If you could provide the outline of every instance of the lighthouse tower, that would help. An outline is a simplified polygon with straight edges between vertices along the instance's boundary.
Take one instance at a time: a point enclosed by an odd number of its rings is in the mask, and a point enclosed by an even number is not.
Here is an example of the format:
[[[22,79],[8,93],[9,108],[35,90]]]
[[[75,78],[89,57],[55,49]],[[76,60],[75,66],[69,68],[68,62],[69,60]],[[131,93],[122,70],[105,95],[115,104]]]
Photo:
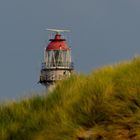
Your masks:
[[[58,81],[70,76],[74,69],[73,64],[71,58],[71,50],[68,46],[66,40],[62,35],[63,32],[68,32],[68,30],[62,30],[50,29],[46,29],[48,30],[55,33],[54,37],[49,40],[50,41],[46,48],[45,47],[44,54],[44,61],[42,64],[42,66],[40,76],[40,80],[39,82],[43,85],[47,87],[53,87],[57,81]]]

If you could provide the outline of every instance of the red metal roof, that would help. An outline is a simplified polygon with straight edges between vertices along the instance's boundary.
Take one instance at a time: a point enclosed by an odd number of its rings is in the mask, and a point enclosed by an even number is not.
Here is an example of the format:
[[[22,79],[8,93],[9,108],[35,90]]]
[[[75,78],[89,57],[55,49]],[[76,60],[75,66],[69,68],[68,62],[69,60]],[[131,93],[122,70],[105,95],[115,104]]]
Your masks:
[[[51,50],[69,50],[69,48],[65,40],[66,39],[62,39],[60,34],[56,34],[54,39],[50,39],[51,42],[50,42],[46,48],[46,51]]]

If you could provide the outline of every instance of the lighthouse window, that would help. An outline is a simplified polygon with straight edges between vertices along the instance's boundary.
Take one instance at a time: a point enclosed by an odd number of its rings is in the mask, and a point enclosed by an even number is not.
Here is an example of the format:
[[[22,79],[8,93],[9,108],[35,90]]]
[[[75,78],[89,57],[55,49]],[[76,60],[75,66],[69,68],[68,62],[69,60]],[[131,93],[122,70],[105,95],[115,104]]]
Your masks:
[[[66,71],[64,71],[63,74],[66,75]]]
[[[57,62],[60,56],[58,55],[60,55],[58,50],[56,51],[55,52],[55,59]]]
[[[64,67],[68,67],[70,62],[71,62],[70,51],[71,50],[52,50],[47,52],[46,62],[46,66],[49,67],[54,67],[59,66]]]
[[[62,51],[58,50],[56,51],[55,52],[55,61],[57,66],[62,66]]]

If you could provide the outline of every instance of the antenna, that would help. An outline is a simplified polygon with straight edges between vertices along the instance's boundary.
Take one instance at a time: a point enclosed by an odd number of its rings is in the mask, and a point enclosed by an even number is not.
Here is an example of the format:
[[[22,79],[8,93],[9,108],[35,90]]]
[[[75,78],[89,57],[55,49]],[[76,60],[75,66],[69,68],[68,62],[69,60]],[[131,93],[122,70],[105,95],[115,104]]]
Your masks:
[[[70,30],[65,30],[53,29],[46,29],[44,30],[55,32],[59,34],[59,33],[64,32],[70,32]]]

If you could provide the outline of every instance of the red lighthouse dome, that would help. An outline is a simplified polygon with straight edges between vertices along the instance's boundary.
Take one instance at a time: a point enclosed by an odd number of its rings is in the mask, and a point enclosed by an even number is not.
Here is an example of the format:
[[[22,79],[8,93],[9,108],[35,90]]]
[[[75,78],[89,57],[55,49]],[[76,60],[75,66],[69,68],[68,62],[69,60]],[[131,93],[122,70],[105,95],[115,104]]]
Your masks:
[[[50,39],[51,42],[49,43],[46,49],[46,51],[53,50],[65,50],[63,51],[69,50],[69,48],[67,44],[65,39],[62,38],[60,34],[57,33],[54,38],[55,39]]]

